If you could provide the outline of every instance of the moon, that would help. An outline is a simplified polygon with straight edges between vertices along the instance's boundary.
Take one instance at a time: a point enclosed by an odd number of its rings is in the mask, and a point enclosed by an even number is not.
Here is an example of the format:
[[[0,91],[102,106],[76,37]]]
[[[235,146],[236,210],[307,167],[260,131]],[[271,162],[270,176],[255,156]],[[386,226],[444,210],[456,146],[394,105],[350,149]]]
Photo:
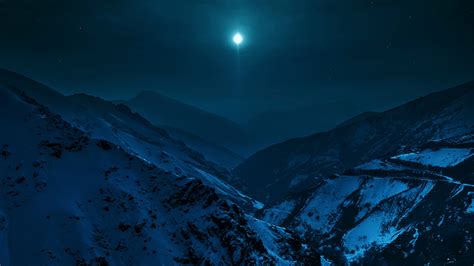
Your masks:
[[[236,35],[235,33],[233,37],[233,41],[236,45],[240,45],[243,41],[244,39],[243,37],[240,33],[236,33]]]

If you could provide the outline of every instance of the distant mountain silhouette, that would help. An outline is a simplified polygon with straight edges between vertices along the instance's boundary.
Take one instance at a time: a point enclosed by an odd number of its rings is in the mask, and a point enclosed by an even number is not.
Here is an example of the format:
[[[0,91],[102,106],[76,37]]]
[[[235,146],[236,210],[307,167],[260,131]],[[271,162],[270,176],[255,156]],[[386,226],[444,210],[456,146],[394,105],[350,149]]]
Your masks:
[[[304,137],[314,133],[329,130],[337,126],[341,122],[360,112],[366,111],[364,106],[348,102],[329,102],[331,103],[317,104],[290,109],[282,110],[267,111],[254,116],[245,124],[245,128],[254,135],[261,147],[263,147],[274,144],[297,137]]]
[[[189,147],[203,154],[205,158],[215,163],[220,166],[225,168],[231,170],[244,160],[244,158],[236,153],[224,147],[219,146],[214,143],[204,139],[192,133],[179,129],[166,126],[162,126],[173,138],[183,142]]]
[[[173,99],[156,92],[150,91],[144,91],[124,103],[156,125],[179,129],[193,134],[209,142],[226,148],[242,156],[248,155],[251,150],[252,142],[253,142],[245,130],[238,124],[228,119]]]

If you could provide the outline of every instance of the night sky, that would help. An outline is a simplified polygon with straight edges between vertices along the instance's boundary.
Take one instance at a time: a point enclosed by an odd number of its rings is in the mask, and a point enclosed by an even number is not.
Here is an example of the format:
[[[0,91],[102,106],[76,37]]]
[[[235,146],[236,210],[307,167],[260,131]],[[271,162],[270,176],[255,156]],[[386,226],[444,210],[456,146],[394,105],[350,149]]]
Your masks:
[[[157,91],[214,112],[239,120],[264,110],[294,108],[306,105],[336,103],[340,106],[362,105],[366,110],[381,110],[433,91],[443,89],[474,79],[474,0],[461,0],[383,0],[379,1],[289,0],[186,0],[161,1],[157,0],[84,0],[80,1],[52,0],[0,0],[0,66],[27,75],[64,93],[84,92],[110,99],[130,98],[144,89]],[[231,36],[238,31],[244,35],[245,40],[238,53]]]

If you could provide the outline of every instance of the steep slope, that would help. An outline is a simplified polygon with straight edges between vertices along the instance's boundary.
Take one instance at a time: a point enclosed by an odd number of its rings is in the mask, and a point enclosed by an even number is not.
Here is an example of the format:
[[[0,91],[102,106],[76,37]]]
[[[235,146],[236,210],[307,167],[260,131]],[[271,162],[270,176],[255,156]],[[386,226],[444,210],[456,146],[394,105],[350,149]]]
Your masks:
[[[152,125],[146,120],[140,116],[131,112],[127,106],[123,105],[115,105],[99,98],[83,94],[79,94],[68,97],[71,102],[77,104],[81,109],[80,113],[75,113],[72,120],[73,124],[86,132],[93,137],[105,139],[114,143],[131,153],[155,165],[158,165],[171,172],[177,175],[191,175],[200,176],[202,181],[216,188],[223,196],[231,198],[242,206],[252,208],[261,206],[261,204],[242,194],[236,189],[224,182],[229,179],[228,172],[220,167],[209,162],[200,154],[190,149],[182,143],[176,141],[169,137],[168,133]]]
[[[237,124],[227,119],[192,106],[188,105],[167,97],[156,92],[148,91],[143,92],[124,103],[156,125],[170,127],[180,129],[198,136],[207,141],[226,148],[243,156],[247,155],[251,151],[250,138],[244,130]]]
[[[90,138],[104,139],[118,145],[129,153],[139,157],[163,168],[177,175],[193,175],[200,176],[202,181],[214,187],[225,197],[230,197],[242,206],[251,208],[262,205],[242,194],[234,188],[222,181],[230,179],[226,170],[209,162],[200,154],[192,150],[180,142],[174,140],[163,130],[154,126],[138,114],[133,113],[126,105],[115,105],[99,98],[83,94],[67,97],[43,85],[15,73],[0,70],[0,83],[9,88],[15,88],[25,92],[40,103],[45,105],[55,113],[60,114],[63,119],[86,133]]]
[[[317,181],[317,179],[336,173],[340,173],[347,169],[368,161],[393,155],[405,146],[417,146],[431,139],[438,139],[460,134],[471,131],[474,127],[474,81],[463,85],[423,97],[391,110],[381,113],[374,113],[355,118],[330,131],[315,134],[308,137],[290,140],[270,147],[258,152],[236,168],[234,172],[238,177],[240,182],[244,184],[243,188],[249,195],[266,202],[277,200],[289,190],[297,190]]]
[[[318,184],[300,193],[291,195],[261,213],[266,221],[295,229],[311,243],[325,256],[339,263],[345,263],[371,265],[405,265],[458,263],[462,265],[471,263],[474,259],[474,244],[472,240],[474,209],[474,134],[469,134],[438,141],[430,142],[420,147],[390,158],[374,160],[347,171],[343,174],[320,180]]]
[[[1,148],[0,169],[0,261],[5,265],[132,265],[208,264],[212,265],[233,264],[262,264],[289,263],[304,259],[305,248],[289,232],[246,215],[236,204],[221,198],[215,189],[204,184],[197,175],[178,175],[148,161],[108,141],[92,138],[84,132],[74,127],[19,90],[0,86],[0,116],[3,127],[0,133]]]
[[[6,70],[0,68],[0,83],[10,87],[21,88],[21,90],[26,91],[29,95],[47,106],[52,110],[60,114],[72,124],[75,120],[79,124],[87,121],[82,121],[84,118],[84,106],[79,106],[84,104],[77,101],[73,104],[74,96],[67,100],[63,95],[56,91],[19,74]],[[242,159],[232,152],[226,150],[221,147],[210,142],[202,141],[198,137],[194,137],[190,134],[184,135],[183,132],[170,128],[172,135],[183,142],[189,142],[191,147],[204,155],[209,160],[229,169],[240,163]],[[132,112],[120,104],[121,110],[130,113]],[[131,123],[143,123],[144,119],[140,118],[139,121],[131,121]],[[87,119],[92,120],[98,120],[93,114]],[[134,115],[133,120],[139,116]],[[80,99],[80,96],[75,97]],[[179,108],[179,106],[174,107]]]

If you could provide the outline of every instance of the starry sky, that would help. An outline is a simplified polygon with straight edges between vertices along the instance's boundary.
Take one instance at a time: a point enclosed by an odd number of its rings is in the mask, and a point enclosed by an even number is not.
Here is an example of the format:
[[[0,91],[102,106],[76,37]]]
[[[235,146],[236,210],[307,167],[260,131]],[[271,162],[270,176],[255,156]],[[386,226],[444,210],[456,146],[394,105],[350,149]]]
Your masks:
[[[171,1],[151,0],[41,0],[0,0],[0,66],[26,75],[44,83],[64,93],[84,92],[110,99],[127,99],[144,90],[154,90],[231,118],[239,122],[266,110],[301,108],[307,105],[333,105],[356,110],[383,110],[432,91],[443,89],[474,79],[474,0],[297,0],[175,0]],[[232,34],[238,31],[244,35],[245,41],[238,50],[232,42]]]

